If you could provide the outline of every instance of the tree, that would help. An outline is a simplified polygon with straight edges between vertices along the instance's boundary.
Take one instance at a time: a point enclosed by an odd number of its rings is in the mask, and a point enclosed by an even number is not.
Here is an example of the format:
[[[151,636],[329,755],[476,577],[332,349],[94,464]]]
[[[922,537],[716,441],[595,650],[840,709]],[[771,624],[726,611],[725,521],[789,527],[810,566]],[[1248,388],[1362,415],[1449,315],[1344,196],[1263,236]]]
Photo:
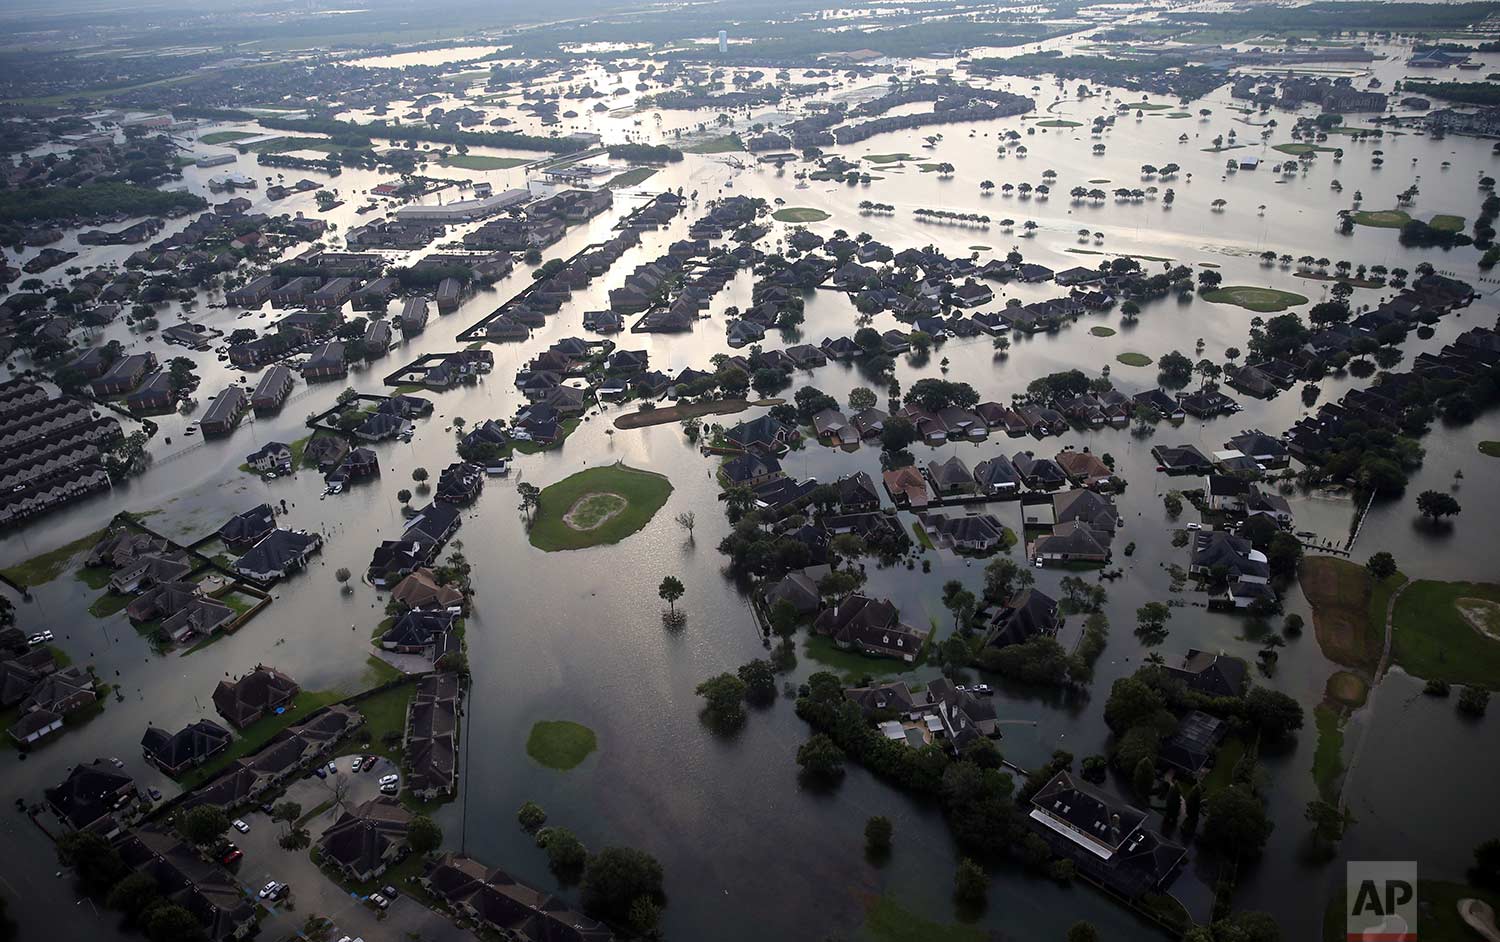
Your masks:
[[[893,416],[885,422],[880,436],[882,450],[889,453],[895,453],[903,450],[919,439],[916,429],[908,419],[898,416]]]
[[[745,698],[749,703],[764,704],[769,702],[775,697],[776,691],[775,673],[770,663],[763,659],[755,659],[737,668],[737,676],[745,685]]]
[[[631,848],[609,847],[589,857],[582,880],[581,895],[584,907],[591,912],[605,918],[622,921],[627,918],[633,905],[643,898],[658,906],[664,900],[662,867],[650,854]]]
[[[669,602],[669,608],[675,614],[675,601],[681,598],[685,591],[682,582],[674,576],[667,576],[662,581],[659,588],[659,597]]]
[[[675,518],[677,523],[688,532],[690,541],[692,540],[695,523],[695,513],[691,510],[680,512]]]
[[[1144,799],[1149,799],[1155,787],[1155,764],[1149,756],[1142,756],[1134,767],[1132,780],[1133,786],[1137,794]]]
[[[271,816],[272,820],[283,822],[289,826],[302,817],[302,807],[300,803],[288,800],[280,802],[273,806]]]
[[[967,628],[972,620],[977,606],[977,600],[973,592],[966,589],[962,589],[944,600],[945,605],[953,615],[956,628],[961,630]]]
[[[1155,718],[1165,711],[1165,700],[1159,692],[1138,677],[1122,677],[1113,683],[1110,694],[1105,706],[1104,718],[1110,729],[1119,736],[1132,727]]]
[[[1460,711],[1471,716],[1478,717],[1486,714],[1490,693],[1487,689],[1472,685],[1464,688],[1457,701],[1457,706]]]
[[[109,890],[128,873],[127,869],[118,852],[100,835],[91,831],[72,831],[61,836],[56,843],[59,862],[72,868],[80,889],[85,895],[96,896]]]
[[[1385,551],[1381,551],[1372,555],[1366,564],[1366,568],[1371,578],[1378,582],[1382,582],[1397,572],[1397,565],[1392,554]]]
[[[529,832],[537,830],[546,822],[547,816],[543,808],[534,802],[528,801],[522,805],[517,814],[518,821],[522,828]]]
[[[724,731],[735,729],[742,724],[745,718],[743,703],[746,690],[746,684],[736,676],[728,673],[722,673],[699,684],[694,692],[705,699],[705,718],[717,729]]]
[[[429,816],[424,814],[419,814],[412,818],[408,826],[407,835],[407,843],[413,852],[424,855],[435,851],[441,844],[443,835],[441,827]]]
[[[177,829],[183,838],[193,844],[202,846],[212,843],[229,829],[230,821],[222,810],[210,805],[198,805],[185,812],[178,822]]]
[[[157,882],[149,873],[131,873],[115,884],[108,894],[106,903],[109,908],[121,912],[127,923],[134,925],[147,913],[160,902],[161,898]]]
[[[207,934],[195,916],[181,905],[167,904],[154,908],[146,918],[146,933],[151,942],[206,942]]]
[[[411,474],[412,480],[420,484],[428,480],[429,476],[429,472],[423,467],[416,467]]]
[[[1171,610],[1165,603],[1152,601],[1145,604],[1137,609],[1137,634],[1149,643],[1159,643],[1165,639],[1166,631],[1165,624],[1171,617]]]
[[[520,499],[520,507],[526,515],[528,526],[531,522],[533,509],[538,506],[539,502],[540,489],[534,485],[527,482],[519,482],[517,486],[517,492]]]
[[[868,819],[865,828],[866,846],[868,853],[877,854],[889,852],[892,844],[893,832],[892,822],[885,816],[873,816]]]
[[[403,488],[398,490],[397,497],[399,502],[404,505],[409,503],[412,497],[412,492],[408,489]]]
[[[1500,838],[1491,838],[1478,845],[1474,851],[1474,865],[1469,871],[1470,882],[1479,887],[1494,890],[1500,890]]]
[[[1313,825],[1315,837],[1321,842],[1331,844],[1341,839],[1349,822],[1345,814],[1335,805],[1321,799],[1315,799],[1307,803],[1304,818]]]
[[[1262,850],[1274,826],[1267,817],[1261,801],[1245,784],[1234,784],[1211,795],[1207,798],[1208,821],[1204,828],[1202,837],[1205,844],[1229,857],[1255,857]]]
[[[1099,942],[1099,934],[1097,929],[1093,924],[1086,921],[1077,921],[1069,928],[1065,942]]]
[[[844,773],[845,753],[827,734],[816,733],[798,749],[796,760],[804,773],[811,778],[827,782],[839,779]]]
[[[1439,491],[1427,490],[1418,495],[1416,503],[1421,515],[1436,521],[1442,517],[1456,515],[1460,512],[1461,508],[1457,500],[1450,495]]]
[[[961,860],[955,875],[955,897],[959,902],[973,906],[983,905],[987,899],[988,878],[982,866],[972,859],[967,857]]]
[[[770,608],[769,619],[772,631],[782,638],[787,638],[795,633],[800,617],[795,605],[785,598],[779,600]]]
[[[1254,687],[1245,698],[1245,717],[1268,739],[1275,739],[1302,728],[1304,721],[1303,709],[1295,699],[1284,693],[1264,687]]]
[[[537,837],[538,844],[546,851],[549,867],[555,875],[565,882],[576,880],[586,867],[588,855],[586,847],[572,832],[565,828],[555,826],[544,829]]]
[[[848,397],[848,403],[851,410],[860,411],[872,408],[878,403],[877,393],[867,387],[857,386],[850,390]]]

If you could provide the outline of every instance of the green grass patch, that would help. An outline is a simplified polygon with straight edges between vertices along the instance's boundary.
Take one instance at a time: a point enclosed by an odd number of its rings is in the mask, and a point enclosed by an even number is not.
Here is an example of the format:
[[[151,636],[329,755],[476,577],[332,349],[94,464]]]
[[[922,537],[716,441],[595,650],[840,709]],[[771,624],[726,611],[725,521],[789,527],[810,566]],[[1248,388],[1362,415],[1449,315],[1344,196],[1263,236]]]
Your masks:
[[[107,534],[109,528],[104,528],[55,549],[3,570],[4,576],[13,583],[29,588],[45,584],[60,576],[74,557],[93,547]]]
[[[1144,367],[1148,366],[1154,362],[1150,356],[1137,352],[1126,352],[1120,354],[1116,357],[1117,361],[1125,365],[1135,367]]]
[[[744,151],[745,146],[737,134],[730,134],[703,141],[683,148],[684,152],[700,154],[709,154],[728,153]]]
[[[852,681],[867,675],[882,677],[906,673],[921,665],[925,658],[920,656],[914,664],[892,658],[869,656],[857,651],[840,649],[829,637],[810,632],[805,637],[802,652],[804,656],[837,672],[846,680]]]
[[[1384,211],[1357,211],[1351,214],[1354,224],[1377,228],[1400,228],[1411,219],[1409,214],[1401,210],[1388,210]]]
[[[1274,145],[1272,149],[1281,153],[1296,156],[1300,156],[1311,153],[1335,151],[1337,148],[1298,142],[1290,142]]]
[[[1485,440],[1478,443],[1478,451],[1482,454],[1491,457],[1500,458],[1500,440]]]
[[[540,443],[533,441],[525,441],[517,440],[512,443],[512,448],[515,453],[527,455],[541,453],[539,452],[560,448],[565,441],[580,424],[580,419],[575,417],[564,422],[559,427],[557,435],[552,443]]]
[[[362,677],[362,684],[367,687],[372,688],[404,676],[401,671],[378,657],[371,655],[366,658],[366,669]]]
[[[909,153],[903,152],[865,155],[862,159],[868,162],[878,164],[904,162],[913,159]]]
[[[441,163],[446,166],[479,171],[488,171],[512,168],[530,162],[528,158],[510,157],[499,157],[486,155],[468,154],[451,154],[441,159]]]
[[[237,737],[226,750],[203,765],[189,771],[180,780],[184,790],[190,790],[210,780],[235,761],[256,752],[286,727],[303,721],[316,710],[342,699],[343,694],[337,690],[323,691],[303,691],[297,695],[288,709],[280,715],[267,715],[239,732]]]
[[[666,476],[617,464],[587,469],[546,487],[541,492],[529,535],[531,545],[546,551],[568,550],[615,543],[642,529],[666,501],[673,489]],[[612,516],[596,501],[586,499],[597,495],[614,495],[623,500],[623,506],[616,502]],[[576,507],[580,512],[579,518],[567,519]]]
[[[1227,286],[1201,293],[1200,297],[1211,303],[1230,304],[1261,313],[1280,312],[1290,307],[1307,303],[1308,299],[1302,295],[1276,289],[1251,286]]]
[[[404,732],[408,705],[416,689],[415,682],[398,686],[359,701],[355,706],[367,720],[363,731],[369,738],[369,746],[362,747],[368,752],[399,762],[401,755],[401,737]],[[389,745],[387,739],[393,740]]]
[[[1062,119],[1049,119],[1035,123],[1037,127],[1050,128],[1072,128],[1081,127],[1083,123],[1074,121]]]
[[[913,521],[911,527],[917,543],[921,546],[924,552],[935,549],[935,547],[927,533],[919,521]]]
[[[113,573],[109,567],[83,567],[75,571],[75,577],[91,589],[98,590],[105,589],[110,583]]]
[[[198,139],[202,143],[213,145],[230,143],[259,136],[256,132],[234,131],[220,131],[204,134]]]
[[[655,174],[659,168],[651,167],[636,167],[625,171],[613,177],[605,186],[612,189],[628,187],[638,185]]]
[[[1464,227],[1465,217],[1451,214],[1436,214],[1427,225],[1434,229],[1446,232],[1460,232]]]
[[[1160,111],[1173,109],[1172,105],[1164,103],[1155,103],[1143,102],[1131,103],[1127,102],[1125,103],[1131,110],[1154,111]]]
[[[1204,148],[1200,149],[1207,153],[1216,153],[1245,147],[1246,145],[1236,143],[1212,147]]]
[[[132,596],[119,594],[109,591],[95,599],[89,608],[89,614],[96,618],[108,618],[118,613],[127,607],[132,600]]]
[[[568,721],[541,721],[532,726],[526,745],[527,754],[535,761],[548,768],[565,771],[576,767],[597,748],[597,737],[593,730],[580,724]]]
[[[984,942],[990,935],[978,926],[959,923],[942,924],[924,918],[900,905],[888,892],[875,899],[867,909],[863,928],[865,936],[877,942]]]
[[[1172,112],[1165,115],[1166,118],[1171,119],[1180,119],[1191,118],[1192,114],[1189,112],[1182,112]]]
[[[1246,747],[1245,741],[1237,735],[1231,734],[1222,742],[1215,757],[1213,765],[1203,781],[1204,794],[1211,796],[1233,784],[1233,770],[1243,757]]]
[[[788,223],[812,223],[821,222],[830,218],[830,214],[819,209],[804,207],[785,207],[776,211],[771,215],[778,221]]]
[[[1095,326],[1090,329],[1090,333],[1094,336],[1099,337],[1108,337],[1116,335],[1116,331],[1112,328],[1100,325],[1102,326]]]
[[[1489,633],[1495,620],[1492,606],[1500,605],[1500,585],[1491,583],[1447,582],[1420,580],[1409,585],[1397,600],[1394,615],[1393,660],[1410,674],[1426,679],[1438,679],[1458,684],[1500,688],[1500,637]],[[1464,615],[1460,603],[1468,608],[1474,621]]]
[[[283,136],[257,142],[243,146],[245,150],[256,153],[277,154],[302,150],[335,153],[348,149],[327,138],[309,137]]]
[[[1321,796],[1325,801],[1336,804],[1340,791],[1340,783],[1344,769],[1342,761],[1343,734],[1342,721],[1339,711],[1328,705],[1320,705],[1314,709],[1314,717],[1318,738],[1312,766],[1312,774]]]

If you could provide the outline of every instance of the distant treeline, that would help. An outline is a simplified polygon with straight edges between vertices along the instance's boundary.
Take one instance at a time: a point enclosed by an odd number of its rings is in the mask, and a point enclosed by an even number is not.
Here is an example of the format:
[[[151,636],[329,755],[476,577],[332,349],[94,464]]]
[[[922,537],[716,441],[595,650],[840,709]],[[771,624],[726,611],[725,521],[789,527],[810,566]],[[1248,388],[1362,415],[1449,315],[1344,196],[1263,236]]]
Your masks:
[[[608,146],[608,155],[612,158],[638,162],[662,164],[681,161],[683,157],[683,151],[664,144],[660,145],[653,145],[634,143],[628,143]]]
[[[1422,95],[1456,102],[1489,106],[1500,105],[1500,84],[1489,82],[1464,82],[1458,81],[1430,82],[1407,80],[1401,85],[1405,94]]]
[[[380,120],[365,124],[326,118],[291,119],[287,118],[262,118],[259,123],[264,127],[293,132],[324,133],[336,139],[380,137],[395,140],[414,140],[440,144],[495,147],[565,154],[581,151],[587,146],[581,141],[558,137],[546,137],[508,131],[473,131],[416,124],[393,125]]]
[[[114,215],[120,213],[133,216],[162,215],[177,209],[195,210],[205,208],[207,201],[192,193],[159,190],[125,183],[93,183],[77,187],[25,187],[0,190],[0,223],[29,222]]]
[[[1418,29],[1446,29],[1470,26],[1500,12],[1500,3],[1488,2],[1442,3],[1411,2],[1315,2],[1296,7],[1260,7],[1242,12],[1224,13],[1205,13],[1189,12],[1164,14],[1167,20],[1203,24],[1211,28],[1232,29],[1344,31],[1376,31]]]

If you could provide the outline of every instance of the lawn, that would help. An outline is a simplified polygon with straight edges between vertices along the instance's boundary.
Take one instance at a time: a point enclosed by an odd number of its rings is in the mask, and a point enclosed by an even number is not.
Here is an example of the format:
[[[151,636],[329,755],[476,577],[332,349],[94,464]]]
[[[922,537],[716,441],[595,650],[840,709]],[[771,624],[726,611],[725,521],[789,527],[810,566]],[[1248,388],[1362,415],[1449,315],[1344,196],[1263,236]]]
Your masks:
[[[1108,337],[1116,335],[1115,329],[1104,326],[1095,326],[1090,329],[1090,333],[1094,336],[1099,337]]]
[[[220,131],[204,134],[199,138],[199,142],[212,145],[225,144],[260,136],[256,132],[234,131]]]
[[[919,658],[916,663],[910,663],[892,658],[869,656],[859,652],[840,649],[830,638],[809,631],[804,640],[802,654],[808,658],[838,673],[846,680],[856,680],[866,675],[884,677],[910,672],[920,666],[924,658]]]
[[[1408,586],[1397,601],[1394,616],[1393,660],[1411,674],[1426,679],[1438,679],[1460,684],[1475,684],[1493,689],[1500,688],[1500,640],[1483,633],[1459,611],[1458,602],[1500,604],[1500,585],[1492,583],[1444,582],[1420,580]],[[1476,612],[1487,606],[1473,605]]]
[[[752,403],[743,399],[726,399],[704,400],[689,404],[638,410],[618,416],[613,423],[617,429],[632,429],[670,423],[707,415],[726,415],[741,412],[753,404],[766,405],[779,405],[784,401],[778,398]]]
[[[210,780],[235,761],[259,750],[273,737],[287,727],[304,720],[317,709],[342,699],[343,694],[336,690],[324,691],[304,691],[295,697],[290,707],[283,714],[266,716],[242,730],[228,748],[205,764],[185,773],[180,781],[184,791],[189,791]]]
[[[925,529],[919,521],[914,521],[911,526],[917,542],[922,548],[924,552],[935,549],[934,545],[931,540]]]
[[[694,144],[684,148],[684,152],[700,154],[712,154],[738,152],[746,150],[738,134],[729,134]]]
[[[526,455],[535,454],[548,450],[560,448],[565,441],[580,424],[580,419],[575,417],[564,421],[559,427],[558,433],[551,443],[539,443],[534,441],[514,440],[511,446],[514,452]]]
[[[127,607],[132,600],[132,596],[119,594],[110,591],[101,595],[92,602],[89,608],[89,613],[96,618],[107,618],[113,616]]]
[[[1337,148],[1305,143],[1283,143],[1272,146],[1273,150],[1293,156],[1301,156],[1309,153],[1326,152],[1332,152]]]
[[[656,173],[659,168],[651,167],[635,167],[614,176],[606,185],[609,189],[622,188],[639,185]]]
[[[1314,717],[1318,738],[1312,766],[1312,774],[1321,796],[1325,801],[1336,804],[1340,791],[1340,783],[1344,768],[1342,761],[1343,734],[1342,721],[1339,711],[1325,704],[1314,708]]]
[[[1037,122],[1036,126],[1046,128],[1072,128],[1081,127],[1083,123],[1062,119],[1051,119]]]
[[[327,138],[284,136],[269,139],[243,146],[252,153],[278,154],[301,150],[321,151],[327,153],[333,153],[346,149]]]
[[[446,166],[479,171],[488,171],[506,169],[529,163],[528,158],[510,157],[498,157],[485,155],[467,154],[452,154],[442,159],[441,163]]]
[[[1471,897],[1480,899],[1500,910],[1500,893],[1476,888],[1460,883],[1419,879],[1417,893],[1420,936],[1423,942],[1471,942],[1479,937],[1463,921],[1457,910],[1458,900]],[[1323,942],[1345,942],[1347,929],[1345,920],[1346,890],[1338,889],[1328,903],[1325,911]]]
[[[775,220],[788,223],[811,223],[820,222],[830,218],[830,214],[819,209],[803,207],[785,207],[776,211],[772,215]]]
[[[531,545],[546,551],[569,550],[616,543],[643,528],[666,501],[673,489],[666,476],[617,464],[587,469],[546,487],[541,491],[529,534]],[[601,494],[619,495],[625,505],[612,516],[592,528],[577,522],[572,527],[564,518],[582,498]],[[586,506],[593,509],[594,503],[590,502]]]
[[[533,726],[527,741],[526,752],[533,760],[548,768],[565,771],[576,767],[597,748],[597,738],[593,730],[580,724],[568,721],[541,721]]]
[[[95,591],[104,589],[109,585],[113,575],[113,570],[106,566],[99,566],[95,567],[82,567],[76,570],[74,574],[76,578]]]
[[[1400,228],[1412,218],[1403,210],[1388,210],[1386,211],[1357,211],[1351,214],[1352,221],[1358,225],[1379,228]]]
[[[1500,440],[1485,440],[1478,443],[1478,449],[1481,454],[1491,457],[1500,458]]]
[[[989,933],[977,926],[958,923],[942,924],[925,919],[900,905],[889,893],[875,899],[867,910],[863,928],[865,936],[877,942],[983,942],[990,937]]]
[[[407,707],[416,688],[415,683],[398,686],[362,700],[354,705],[366,719],[364,730],[370,741],[366,751],[397,761],[400,759],[400,738],[405,729]],[[394,733],[394,745],[387,744],[386,737]]]
[[[1233,771],[1243,756],[1247,745],[1238,735],[1229,735],[1221,744],[1215,756],[1214,763],[1203,782],[1204,793],[1210,796],[1228,787],[1233,781]]]
[[[1451,214],[1436,214],[1428,224],[1431,228],[1445,232],[1460,232],[1464,227],[1465,217]]]
[[[1117,356],[1117,361],[1125,365],[1135,367],[1142,367],[1149,366],[1154,360],[1149,356],[1138,352],[1125,352]]]
[[[1299,569],[1300,585],[1312,608],[1315,633],[1323,654],[1330,660],[1341,665],[1372,673],[1379,661],[1383,645],[1383,603],[1380,611],[1381,627],[1375,631],[1370,580],[1365,568],[1349,561],[1328,556],[1309,556],[1304,559]]]
[[[903,162],[913,159],[910,154],[903,152],[896,153],[865,155],[862,159],[869,162],[877,164]]]
[[[27,588],[45,584],[58,577],[75,556],[91,548],[107,534],[106,527],[55,549],[3,570],[4,576],[12,582]]]
[[[1290,307],[1308,303],[1308,298],[1302,295],[1270,288],[1250,286],[1227,286],[1203,292],[1199,295],[1206,301],[1213,303],[1231,304],[1260,313],[1280,312]]]

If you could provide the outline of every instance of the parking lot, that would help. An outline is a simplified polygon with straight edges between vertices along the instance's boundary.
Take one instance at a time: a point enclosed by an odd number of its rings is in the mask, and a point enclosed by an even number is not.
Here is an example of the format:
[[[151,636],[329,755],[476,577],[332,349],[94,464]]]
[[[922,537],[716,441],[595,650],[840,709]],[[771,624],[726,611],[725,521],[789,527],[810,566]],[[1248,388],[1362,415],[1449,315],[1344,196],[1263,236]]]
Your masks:
[[[371,941],[417,937],[427,942],[456,942],[475,938],[407,896],[403,886],[382,917],[374,905],[343,890],[312,863],[309,850],[287,851],[277,843],[286,826],[259,810],[240,816],[250,829],[247,833],[230,832],[230,837],[245,854],[235,870],[239,882],[254,896],[271,880],[290,886],[290,894],[279,902],[261,901],[270,914],[261,923],[262,938],[275,942],[297,937],[310,914],[328,917],[334,924],[331,941],[347,936]],[[280,801],[299,802],[305,816],[327,802],[330,807],[302,823],[314,840],[343,813],[338,801],[351,808],[379,794],[378,780],[398,771],[392,763],[382,758],[370,771],[350,773],[351,755],[334,759],[338,771],[323,778],[300,779],[291,784]]]

